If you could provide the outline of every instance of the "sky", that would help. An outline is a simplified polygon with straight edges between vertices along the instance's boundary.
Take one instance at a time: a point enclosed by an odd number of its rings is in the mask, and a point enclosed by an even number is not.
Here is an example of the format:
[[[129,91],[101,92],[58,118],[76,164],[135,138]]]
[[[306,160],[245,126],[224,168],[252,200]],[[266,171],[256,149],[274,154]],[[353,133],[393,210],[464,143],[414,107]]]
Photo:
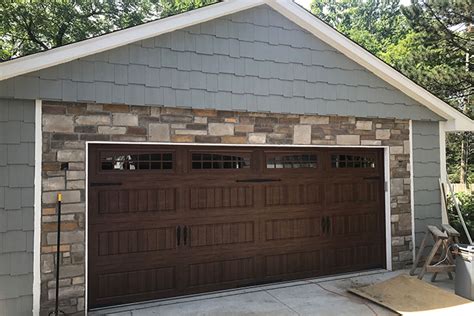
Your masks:
[[[310,4],[311,4],[313,0],[295,0],[295,2],[299,4],[308,9],[310,9]],[[404,5],[408,5],[410,2],[410,0],[401,0],[401,4]]]

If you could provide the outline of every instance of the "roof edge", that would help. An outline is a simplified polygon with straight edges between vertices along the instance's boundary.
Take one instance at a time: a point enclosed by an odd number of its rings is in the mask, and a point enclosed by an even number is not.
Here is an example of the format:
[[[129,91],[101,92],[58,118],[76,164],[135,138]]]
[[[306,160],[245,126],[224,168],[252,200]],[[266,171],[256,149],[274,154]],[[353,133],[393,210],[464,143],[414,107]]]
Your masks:
[[[447,120],[446,131],[450,132],[459,131],[474,131],[474,121],[458,111],[375,56],[291,0],[226,0],[222,2],[162,19],[64,46],[1,63],[0,68],[0,81],[53,66],[72,61],[76,59],[99,53],[139,41],[184,28],[265,4],[281,14],[360,65],[443,118]]]
[[[222,2],[154,21],[122,30],[117,31],[56,48],[4,62],[0,64],[0,81],[64,63],[80,58],[99,53],[142,40],[146,39],[208,21],[223,16],[235,13],[264,4],[264,0],[227,0]]]
[[[474,131],[474,121],[458,111],[445,102],[414,82],[410,79],[381,60],[356,43],[351,40],[291,0],[263,0],[265,3],[296,24],[305,29],[355,62],[367,69],[375,75],[398,89],[405,94],[428,108],[435,113],[447,120],[446,131]]]

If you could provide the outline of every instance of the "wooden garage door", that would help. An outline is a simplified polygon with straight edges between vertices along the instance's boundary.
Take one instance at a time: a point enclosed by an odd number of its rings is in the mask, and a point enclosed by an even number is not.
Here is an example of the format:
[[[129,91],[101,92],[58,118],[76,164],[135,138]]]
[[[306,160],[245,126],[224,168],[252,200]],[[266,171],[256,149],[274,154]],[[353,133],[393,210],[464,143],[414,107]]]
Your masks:
[[[91,145],[89,153],[89,261],[89,304],[91,308],[264,283],[366,269],[385,266],[383,151],[377,149],[279,148],[172,146]]]

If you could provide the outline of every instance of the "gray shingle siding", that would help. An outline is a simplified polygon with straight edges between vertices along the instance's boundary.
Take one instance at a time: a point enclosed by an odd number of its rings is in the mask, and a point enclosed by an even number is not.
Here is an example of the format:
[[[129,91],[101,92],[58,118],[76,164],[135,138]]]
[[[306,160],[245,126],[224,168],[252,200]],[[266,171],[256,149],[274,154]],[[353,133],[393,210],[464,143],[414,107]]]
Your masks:
[[[424,120],[441,120],[438,116],[405,95],[301,28],[268,7],[262,6],[177,31],[8,80],[0,82],[0,96],[18,98],[107,103],[125,103],[133,105],[160,105],[237,110],[347,115]]]
[[[35,138],[34,119],[35,112],[34,101],[28,100],[14,100],[0,99],[0,315],[31,315],[32,309],[33,263],[33,251],[34,189],[34,142]]]
[[[416,244],[419,245],[423,237],[426,225],[439,225],[441,222],[441,198],[439,186],[440,166],[439,122],[429,122],[413,121],[413,166],[414,176],[415,230]]]

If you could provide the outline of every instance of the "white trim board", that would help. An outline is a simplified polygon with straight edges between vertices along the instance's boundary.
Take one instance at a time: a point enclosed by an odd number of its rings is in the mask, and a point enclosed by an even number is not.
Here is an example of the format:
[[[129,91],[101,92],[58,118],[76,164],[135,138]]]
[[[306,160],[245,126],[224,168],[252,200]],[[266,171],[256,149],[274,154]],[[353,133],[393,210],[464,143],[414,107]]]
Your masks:
[[[447,172],[446,149],[446,122],[439,122],[439,137],[440,159],[440,178],[442,183],[447,183]],[[441,201],[441,214],[442,224],[449,224],[449,222],[446,209],[443,201]],[[440,199],[442,200],[445,198],[440,189]]]
[[[223,2],[170,17],[140,25],[50,50],[8,61],[0,64],[0,81],[74,60],[83,57],[120,47],[128,44],[201,23],[258,6],[266,4],[270,7],[365,68],[383,80],[447,120],[446,131],[474,131],[474,121],[456,110],[379,59],[295,3],[291,0],[228,0]]]
[[[34,182],[34,217],[33,266],[33,316],[38,316],[40,311],[41,281],[41,266],[40,262],[41,250],[41,216],[42,210],[41,203],[42,181],[42,100],[35,100],[35,159]]]
[[[410,158],[409,156],[410,169],[410,200],[411,216],[412,238],[412,250],[413,262],[416,257],[416,242],[415,237],[416,239],[415,228],[415,203],[414,196],[415,198],[414,179],[414,167],[413,144],[413,121],[409,119],[409,152]]]
[[[87,316],[88,312],[88,273],[89,273],[88,268],[88,230],[89,226],[88,215],[88,185],[89,181],[88,177],[89,151],[89,145],[86,141],[85,150],[85,236],[84,251],[85,255],[84,260],[85,270],[84,283],[85,287],[84,302],[84,307],[85,315]]]
[[[227,144],[205,143],[184,143],[162,142],[131,142],[109,141],[86,141],[85,148],[86,153],[85,162],[85,214],[85,274],[85,313],[88,314],[88,241],[88,192],[88,181],[89,145],[97,144],[112,145],[116,144],[127,145],[146,145],[189,146],[236,147],[271,147],[294,148],[375,148],[384,150],[384,180],[386,184],[386,189],[384,193],[385,203],[385,218],[386,270],[392,271],[392,254],[391,231],[390,182],[390,146],[375,146],[353,145],[344,146],[338,145],[302,145],[280,144]]]
[[[390,161],[390,148],[386,146],[383,146],[384,150],[384,172],[385,190],[384,194],[385,198],[385,223],[386,255],[386,269],[390,271],[392,270],[392,247],[391,236],[392,238],[391,229],[391,194],[390,196],[391,190]]]

